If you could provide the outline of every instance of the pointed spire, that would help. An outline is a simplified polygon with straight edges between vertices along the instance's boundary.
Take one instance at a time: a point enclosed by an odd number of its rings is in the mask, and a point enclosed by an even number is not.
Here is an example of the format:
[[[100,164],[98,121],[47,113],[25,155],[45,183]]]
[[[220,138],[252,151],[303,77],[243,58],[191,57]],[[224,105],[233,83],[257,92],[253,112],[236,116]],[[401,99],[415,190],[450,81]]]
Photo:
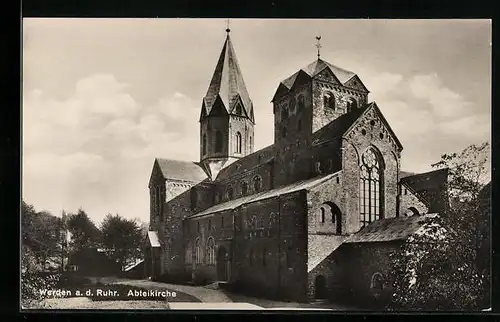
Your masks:
[[[226,30],[227,36],[229,36],[230,30],[229,26],[230,22],[229,18],[228,20],[227,18],[227,26]]]
[[[252,102],[245,85],[232,43],[230,35],[229,22],[228,19],[226,31],[227,36],[214,72],[206,95],[204,99],[204,105],[206,109],[206,114],[209,115],[214,105],[219,97],[222,102],[227,113],[231,113],[236,106],[240,101],[246,115],[250,117],[252,121],[253,110]]]

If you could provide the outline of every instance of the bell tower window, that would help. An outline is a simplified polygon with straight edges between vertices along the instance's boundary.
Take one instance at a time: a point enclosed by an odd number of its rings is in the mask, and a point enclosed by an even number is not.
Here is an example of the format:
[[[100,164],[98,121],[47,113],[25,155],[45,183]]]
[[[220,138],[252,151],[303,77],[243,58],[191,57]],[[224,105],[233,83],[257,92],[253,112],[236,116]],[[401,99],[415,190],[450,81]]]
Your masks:
[[[236,153],[242,153],[242,136],[240,132],[237,132],[236,135]]]
[[[202,153],[204,156],[207,152],[206,149],[207,141],[206,134],[203,134],[202,141]]]
[[[349,98],[349,100],[347,102],[347,112],[351,112],[353,110],[357,108],[357,101],[353,98]]]
[[[326,109],[326,108],[330,109],[335,110],[335,98],[333,94],[329,92],[328,92],[324,94],[323,99],[324,108]]]
[[[222,152],[222,133],[220,131],[216,131],[216,133],[215,152]]]
[[[304,109],[305,107],[304,100],[304,96],[302,95],[301,94],[298,98],[298,110],[300,111]]]

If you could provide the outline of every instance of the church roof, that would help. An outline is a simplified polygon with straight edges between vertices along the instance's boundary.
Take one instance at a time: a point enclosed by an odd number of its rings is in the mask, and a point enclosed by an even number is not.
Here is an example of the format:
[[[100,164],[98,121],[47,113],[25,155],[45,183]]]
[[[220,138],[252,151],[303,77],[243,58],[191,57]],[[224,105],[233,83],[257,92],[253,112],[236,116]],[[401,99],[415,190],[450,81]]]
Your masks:
[[[156,162],[157,162],[165,179],[170,179],[186,181],[195,182],[200,182],[207,178],[206,174],[203,170],[198,164],[194,162],[177,160],[169,159],[156,158]]]
[[[260,165],[270,161],[273,157],[273,150],[274,144],[273,144],[252,153],[232,163],[220,171],[217,177],[216,181],[222,181],[243,172],[247,171]]]
[[[213,206],[209,208],[198,213],[192,215],[191,218],[196,217],[200,217],[206,215],[223,211],[230,210],[237,208],[242,205],[247,204],[261,200],[263,200],[298,191],[310,188],[326,181],[337,175],[337,173],[335,173],[311,179],[299,181],[289,185],[274,189],[247,196],[242,197],[222,203]]]
[[[312,139],[313,145],[319,144],[336,139],[340,139],[344,134],[358,119],[365,111],[371,107],[375,103],[371,102],[373,103],[366,104],[348,113],[343,114],[314,133],[313,132]]]
[[[389,218],[377,220],[364,227],[358,232],[348,237],[344,242],[348,244],[351,243],[377,242],[384,242],[400,240],[405,240],[418,231],[424,224],[426,219],[432,217],[436,216],[436,214],[428,214],[421,216],[415,216],[403,217]]]
[[[245,111],[247,116],[254,122],[253,104],[246,88],[240,68],[237,61],[235,51],[232,44],[231,39],[228,33],[213,75],[206,95],[204,98],[204,106],[206,115],[209,115],[218,97],[220,98],[227,112],[231,113],[238,100],[241,99],[242,106]]]
[[[305,67],[301,69],[303,71],[311,77],[315,76],[328,67],[342,84],[344,84],[349,80],[357,74],[352,72],[338,67],[318,58],[317,60],[311,63]],[[294,74],[281,82],[284,85],[289,89],[292,87],[295,80],[300,71],[300,70]]]
[[[308,255],[307,272],[310,272],[319,264],[340,246],[345,238],[345,236],[329,235],[308,235]]]

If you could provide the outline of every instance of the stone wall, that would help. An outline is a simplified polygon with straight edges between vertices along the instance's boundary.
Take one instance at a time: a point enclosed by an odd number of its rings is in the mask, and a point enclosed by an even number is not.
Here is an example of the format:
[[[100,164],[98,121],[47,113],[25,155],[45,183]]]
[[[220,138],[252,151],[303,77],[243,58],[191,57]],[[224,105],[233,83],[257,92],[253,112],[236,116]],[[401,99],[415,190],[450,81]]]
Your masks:
[[[401,192],[400,197],[399,216],[404,216],[408,211],[411,207],[418,211],[418,214],[424,214],[428,212],[428,206],[418,199],[410,190],[405,187],[405,185],[401,185],[400,192]]]
[[[347,138],[343,141],[342,148],[344,152],[343,157],[343,162],[344,190],[346,203],[346,212],[349,217],[346,228],[348,233],[353,233],[359,230],[361,226],[359,215],[359,188],[360,168],[363,154],[370,148],[375,149],[379,157],[382,169],[382,182],[381,187],[383,202],[382,214],[386,218],[396,217],[397,211],[398,178],[399,174],[400,156],[396,142],[391,136],[375,109],[371,108],[356,122],[352,130],[344,136]]]

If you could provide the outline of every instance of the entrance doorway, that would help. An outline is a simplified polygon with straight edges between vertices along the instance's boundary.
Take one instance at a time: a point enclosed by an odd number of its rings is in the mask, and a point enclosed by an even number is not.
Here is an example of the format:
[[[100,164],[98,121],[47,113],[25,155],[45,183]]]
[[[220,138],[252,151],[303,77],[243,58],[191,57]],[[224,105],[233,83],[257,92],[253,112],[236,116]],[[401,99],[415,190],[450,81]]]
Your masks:
[[[327,296],[326,280],[324,276],[322,275],[320,275],[316,277],[315,282],[315,298],[318,299],[325,299]]]
[[[226,247],[220,247],[218,251],[217,258],[217,279],[220,281],[228,281],[229,279],[230,263],[228,258],[228,254],[225,248]]]

